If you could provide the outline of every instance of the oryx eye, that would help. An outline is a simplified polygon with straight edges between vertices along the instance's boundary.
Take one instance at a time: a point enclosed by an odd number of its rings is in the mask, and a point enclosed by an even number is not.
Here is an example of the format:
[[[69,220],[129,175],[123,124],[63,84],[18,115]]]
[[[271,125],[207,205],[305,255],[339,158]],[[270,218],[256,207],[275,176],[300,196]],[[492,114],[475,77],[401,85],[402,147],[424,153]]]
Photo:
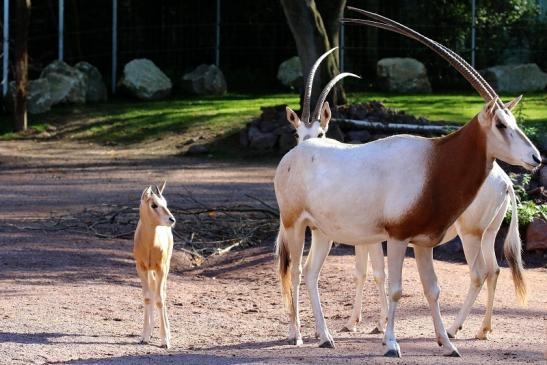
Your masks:
[[[496,125],[497,128],[500,129],[505,129],[506,127],[506,125],[500,122],[497,122]]]
[[[151,204],[152,209],[156,209],[159,207],[154,203]]]

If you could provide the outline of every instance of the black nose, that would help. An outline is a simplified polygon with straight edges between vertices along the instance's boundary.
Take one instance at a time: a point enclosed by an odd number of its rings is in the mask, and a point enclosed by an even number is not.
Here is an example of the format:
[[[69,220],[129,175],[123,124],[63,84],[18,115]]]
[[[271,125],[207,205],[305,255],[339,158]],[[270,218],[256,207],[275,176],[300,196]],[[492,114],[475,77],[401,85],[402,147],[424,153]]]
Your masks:
[[[534,161],[538,163],[539,164],[543,163],[542,162],[540,158],[539,158],[534,154],[532,157]]]
[[[175,218],[173,217],[169,217],[169,221],[173,223],[175,223]]]

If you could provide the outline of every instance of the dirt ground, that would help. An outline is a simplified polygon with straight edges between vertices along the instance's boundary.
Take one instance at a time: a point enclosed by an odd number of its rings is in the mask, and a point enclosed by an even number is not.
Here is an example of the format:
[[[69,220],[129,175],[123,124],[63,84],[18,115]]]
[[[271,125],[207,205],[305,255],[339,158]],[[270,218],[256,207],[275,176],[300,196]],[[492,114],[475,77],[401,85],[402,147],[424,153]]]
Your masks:
[[[131,258],[132,241],[125,239],[100,239],[85,233],[26,229],[29,222],[49,219],[53,216],[96,208],[104,204],[137,204],[140,193],[147,184],[168,180],[166,195],[170,203],[185,204],[178,194],[189,190],[202,201],[213,203],[249,200],[248,193],[275,205],[272,184],[274,164],[247,164],[169,157],[136,149],[112,149],[76,143],[19,141],[0,144],[0,364],[308,364],[415,363],[426,364],[545,363],[547,328],[547,269],[527,269],[531,296],[527,307],[517,306],[508,268],[502,268],[496,295],[493,331],[486,342],[472,339],[482,320],[486,295],[484,290],[455,342],[462,355],[461,359],[444,358],[434,340],[433,327],[413,259],[407,257],[404,268],[404,295],[398,309],[396,327],[403,355],[400,360],[384,358],[380,335],[369,334],[378,305],[372,280],[366,286],[363,322],[358,333],[339,333],[350,313],[353,290],[352,269],[354,262],[351,249],[341,246],[334,249],[323,270],[320,285],[325,315],[336,342],[336,349],[319,349],[313,336],[313,319],[305,287],[302,296],[303,346],[298,348],[286,344],[287,317],[284,313],[273,267],[272,246],[267,245],[212,258],[199,268],[190,267],[181,252],[175,255],[168,286],[168,304],[172,330],[172,350],[161,349],[156,336],[150,345],[137,345],[142,323],[142,304],[140,287]],[[467,265],[437,261],[436,267],[441,287],[441,310],[448,327],[464,299],[468,286]]]

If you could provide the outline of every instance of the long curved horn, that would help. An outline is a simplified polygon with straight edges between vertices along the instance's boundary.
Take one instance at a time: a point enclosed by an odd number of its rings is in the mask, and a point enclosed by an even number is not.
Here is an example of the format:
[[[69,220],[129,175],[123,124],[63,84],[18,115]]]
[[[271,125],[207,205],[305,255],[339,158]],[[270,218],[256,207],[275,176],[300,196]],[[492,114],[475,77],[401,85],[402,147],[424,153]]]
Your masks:
[[[329,50],[319,57],[313,65],[308,76],[305,87],[304,94],[303,107],[303,111],[301,117],[301,121],[305,123],[309,123],[310,113],[310,102],[312,91],[314,76],[317,69],[322,61],[331,53],[335,51],[339,47],[336,47]]]
[[[403,34],[420,42],[437,53],[446,60],[462,74],[466,79],[479,93],[487,102],[493,99],[501,106],[496,93],[477,71],[468,64],[464,59],[446,47],[399,23],[383,16],[353,7],[348,7],[348,9],[353,10],[372,18],[389,24],[373,22],[357,19],[343,19],[344,22],[357,23],[373,26]]]
[[[352,77],[361,78],[361,77],[352,73],[344,72],[334,77],[325,87],[318,98],[311,120],[312,122],[318,120],[320,115],[322,106],[325,101],[327,96],[335,84],[340,80],[346,77]]]

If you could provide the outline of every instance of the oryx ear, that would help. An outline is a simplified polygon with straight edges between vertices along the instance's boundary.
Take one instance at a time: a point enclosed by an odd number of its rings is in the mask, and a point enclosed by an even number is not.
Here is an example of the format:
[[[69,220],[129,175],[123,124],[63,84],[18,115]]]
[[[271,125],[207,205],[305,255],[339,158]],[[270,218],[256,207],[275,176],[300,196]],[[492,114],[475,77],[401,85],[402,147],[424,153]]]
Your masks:
[[[164,181],[160,189],[159,190],[160,195],[162,195],[166,185],[166,181]]]
[[[520,95],[509,102],[505,104],[505,107],[510,110],[512,110],[517,106],[521,99],[522,99],[523,95]]]
[[[147,186],[149,187],[145,188],[141,196],[141,200],[146,200],[151,197],[152,192],[152,188],[151,186]]]
[[[299,117],[297,115],[292,109],[287,106],[286,109],[287,119],[295,129],[297,129],[301,122]]]
[[[478,116],[479,122],[483,125],[490,125],[491,122],[493,118],[493,116],[497,99],[496,97],[485,104]]]
[[[326,101],[323,105],[320,116],[320,125],[323,129],[325,132],[328,128],[329,122],[331,118],[331,112],[328,101],[327,103]]]

